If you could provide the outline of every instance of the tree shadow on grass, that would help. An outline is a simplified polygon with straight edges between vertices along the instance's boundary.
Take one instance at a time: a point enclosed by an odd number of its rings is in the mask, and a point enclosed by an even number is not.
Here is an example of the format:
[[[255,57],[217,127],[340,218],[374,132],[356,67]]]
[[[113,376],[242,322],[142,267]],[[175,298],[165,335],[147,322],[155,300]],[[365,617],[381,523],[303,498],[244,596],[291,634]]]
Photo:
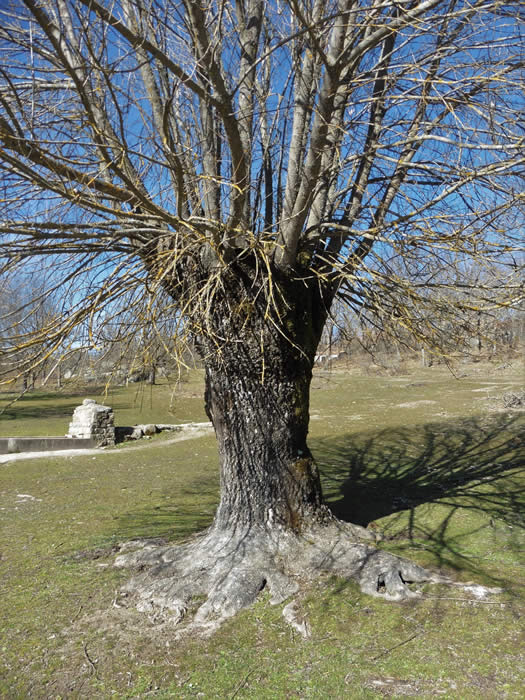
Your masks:
[[[81,387],[70,392],[63,390],[51,391],[35,390],[22,395],[15,393],[0,393],[0,420],[5,421],[31,419],[62,418],[69,421],[74,410],[86,397],[100,399],[104,388],[98,385],[89,387]]]
[[[415,541],[425,540],[424,548],[434,554],[436,564],[463,568],[466,561],[470,570],[478,570],[464,550],[475,549],[488,533],[498,532],[505,534],[505,548],[518,549],[517,535],[523,525],[525,450],[523,440],[523,416],[498,413],[498,415],[403,427],[317,440],[312,447],[321,471],[326,502],[340,519],[366,526],[378,519],[393,515],[386,524],[386,536],[413,547]],[[424,504],[438,506],[431,508],[420,508]]]
[[[487,531],[503,535],[502,545],[515,550],[519,547],[515,534],[523,524],[523,480],[520,475],[525,459],[519,416],[499,415],[482,419],[470,419],[395,428],[358,434],[338,436],[312,441],[313,450],[321,471],[326,502],[340,519],[365,525],[389,515],[386,531],[396,549],[414,549],[423,540],[424,549],[431,554],[435,565],[458,568],[487,575],[476,563],[477,549]],[[111,538],[121,541],[155,537],[179,542],[211,525],[219,495],[217,475],[211,473],[178,486],[176,490],[167,489],[149,506],[119,515]],[[473,513],[476,517],[456,522],[455,515]],[[378,526],[384,530],[385,520]]]
[[[119,540],[160,538],[175,541],[179,541],[204,530],[211,525],[218,502],[218,481],[215,474],[206,479],[202,477],[195,479],[186,486],[178,488],[176,492],[170,490],[163,493],[162,502],[153,503],[144,509],[124,513],[118,517],[113,538]]]

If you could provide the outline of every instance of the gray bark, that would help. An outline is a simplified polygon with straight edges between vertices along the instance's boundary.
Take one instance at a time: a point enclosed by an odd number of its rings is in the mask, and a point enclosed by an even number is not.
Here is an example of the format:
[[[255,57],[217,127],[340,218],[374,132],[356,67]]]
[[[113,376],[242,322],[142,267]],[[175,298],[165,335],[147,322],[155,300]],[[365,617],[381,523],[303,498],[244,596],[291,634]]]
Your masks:
[[[319,286],[303,281],[283,282],[279,292],[286,293],[287,305],[279,309],[267,308],[270,302],[251,283],[252,270],[247,264],[239,275],[230,275],[223,299],[215,297],[214,309],[208,321],[215,326],[215,337],[235,338],[218,349],[208,340],[200,341],[206,368],[206,408],[217,435],[221,465],[221,500],[215,524],[222,528],[278,523],[301,531],[304,520],[314,516],[321,506],[322,497],[318,473],[306,443],[309,417],[309,393],[313,362],[325,314],[319,294]],[[277,325],[278,315],[282,325]]]

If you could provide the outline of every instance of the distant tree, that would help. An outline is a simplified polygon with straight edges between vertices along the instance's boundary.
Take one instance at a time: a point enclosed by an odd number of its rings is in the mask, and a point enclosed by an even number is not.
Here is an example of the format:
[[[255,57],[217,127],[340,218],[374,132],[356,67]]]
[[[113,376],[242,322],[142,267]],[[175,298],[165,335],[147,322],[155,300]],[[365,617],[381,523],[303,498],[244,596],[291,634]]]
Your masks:
[[[183,358],[178,356],[181,328],[172,304],[165,294],[160,293],[154,300],[146,296],[130,301],[127,297],[113,309],[110,317],[106,317],[102,323],[98,323],[93,339],[96,347],[94,361],[98,374],[102,377],[119,380],[145,381],[155,385],[159,369],[164,376],[172,375],[176,377],[179,372],[179,365],[184,363]]]
[[[40,331],[55,343],[79,326],[96,342],[105,323],[124,302],[131,309],[141,294],[170,296],[182,332],[195,343],[205,363],[206,407],[218,438],[222,495],[212,529],[195,544],[142,552],[125,560],[159,565],[130,585],[145,607],[154,603],[181,613],[191,592],[208,594],[197,616],[200,621],[231,614],[254,599],[265,583],[280,600],[295,590],[293,573],[312,574],[323,568],[357,577],[364,590],[393,597],[410,595],[406,582],[430,577],[429,573],[360,541],[369,533],[333,519],[323,505],[319,475],[307,445],[310,382],[317,345],[335,297],[359,314],[369,313],[407,327],[423,341],[434,342],[430,310],[453,319],[457,311],[446,284],[433,281],[433,272],[451,259],[509,262],[522,231],[505,227],[523,191],[522,65],[520,33],[521,5],[493,0],[150,0],[6,0],[0,12],[0,163],[3,173],[1,240],[3,268],[38,271],[47,260],[54,284],[64,286],[62,323]],[[498,289],[498,304],[513,304],[521,293],[512,267]],[[484,304],[483,292],[472,286],[468,302],[474,309]],[[398,259],[411,268],[410,275],[392,274],[391,261]],[[455,287],[464,285],[459,264]]]
[[[404,279],[408,285],[421,290],[415,300],[412,317],[416,322],[408,324],[399,321],[398,315],[387,308],[371,308],[362,310],[358,331],[355,320],[339,308],[339,319],[332,313],[333,323],[338,326],[343,338],[357,337],[359,346],[371,356],[411,354],[415,351],[429,349],[424,355],[430,364],[435,360],[447,362],[457,360],[460,356],[464,359],[489,359],[511,350],[519,340],[520,304],[524,294],[517,279],[514,285],[516,264],[499,266],[494,260],[488,265],[460,259],[450,253],[422,276],[419,264],[408,265],[404,258],[391,259],[385,266],[385,275],[391,280]],[[501,303],[501,291],[506,288],[510,295],[507,303]],[[513,288],[515,293],[514,298],[510,294]]]
[[[0,283],[0,356],[3,360],[1,367],[2,373],[13,383],[22,376],[23,392],[34,388],[38,375],[41,383],[48,379],[47,373],[56,369],[62,356],[52,344],[47,343],[44,330],[61,323],[61,313],[56,297],[49,288],[42,284],[42,280],[35,280],[28,276],[4,276]]]

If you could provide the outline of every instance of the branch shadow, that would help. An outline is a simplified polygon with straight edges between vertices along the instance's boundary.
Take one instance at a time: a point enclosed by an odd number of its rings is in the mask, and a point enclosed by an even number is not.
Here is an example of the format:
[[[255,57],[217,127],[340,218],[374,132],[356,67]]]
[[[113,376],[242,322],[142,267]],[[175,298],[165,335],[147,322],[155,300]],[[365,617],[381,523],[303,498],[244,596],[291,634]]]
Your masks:
[[[11,392],[0,392],[0,420],[8,422],[12,420],[21,421],[29,419],[63,418],[68,422],[71,418],[72,412],[82,401],[86,397],[99,399],[102,395],[104,387],[98,385],[86,387],[80,387],[74,391],[45,391],[38,389],[22,395]]]
[[[126,512],[118,516],[111,538],[119,540],[163,538],[172,542],[181,541],[206,529],[211,525],[218,502],[218,480],[214,472],[209,478],[200,477],[192,480],[183,486],[179,486],[176,490],[169,488],[163,490],[162,498],[149,506],[142,509]]]
[[[524,490],[523,477],[525,462],[523,434],[523,415],[498,414],[493,416],[407,426],[316,440],[312,446],[321,473],[326,502],[337,517],[346,521],[374,527],[374,521],[390,516],[385,534],[411,548],[416,541],[425,540],[425,549],[432,552],[438,566],[467,567],[472,571],[479,570],[474,563],[477,537],[483,539],[490,532],[504,534],[507,548],[518,550],[520,528],[524,527]],[[432,509],[420,507],[424,504],[440,506]],[[460,514],[461,528],[457,525]]]

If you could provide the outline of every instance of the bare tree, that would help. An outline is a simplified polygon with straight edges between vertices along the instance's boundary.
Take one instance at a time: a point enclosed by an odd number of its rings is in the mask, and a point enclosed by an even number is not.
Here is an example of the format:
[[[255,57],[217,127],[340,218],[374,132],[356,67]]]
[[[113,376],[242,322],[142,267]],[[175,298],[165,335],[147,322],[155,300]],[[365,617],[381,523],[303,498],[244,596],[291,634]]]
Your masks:
[[[311,368],[325,321],[336,296],[358,314],[378,313],[408,327],[423,340],[435,341],[427,309],[454,316],[454,307],[431,271],[453,257],[508,263],[507,275],[486,303],[513,305],[521,293],[512,260],[520,228],[502,228],[515,213],[523,182],[523,124],[518,120],[521,101],[520,5],[491,0],[118,0],[8,0],[0,14],[0,166],[3,172],[2,258],[5,269],[50,263],[53,283],[69,301],[60,325],[46,331],[55,343],[80,325],[94,338],[123,301],[132,309],[143,290],[151,298],[166,292],[176,310],[181,335],[194,339],[206,367],[206,408],[215,428],[220,454],[221,498],[213,526],[197,544],[144,551],[121,561],[158,565],[128,586],[146,606],[154,603],[181,612],[190,593],[208,594],[198,614],[200,621],[232,614],[268,585],[278,601],[295,590],[293,572],[314,573],[323,568],[356,577],[364,590],[396,598],[411,594],[404,582],[432,578],[430,573],[366,545],[367,531],[334,520],[323,506],[319,476],[307,445]],[[475,288],[465,305],[483,308],[484,288]],[[405,277],[391,270],[396,258],[418,270]],[[459,264],[456,286],[464,284]]]
[[[40,382],[44,384],[56,370],[64,353],[64,347],[58,353],[56,347],[49,346],[41,329],[52,328],[61,321],[60,303],[43,282],[42,276],[36,279],[31,276],[19,275],[3,275],[0,281],[0,357],[3,361],[0,370],[9,383],[14,384],[22,376],[23,387],[22,392],[35,388],[38,368]],[[34,362],[35,349],[39,357],[39,363]]]

